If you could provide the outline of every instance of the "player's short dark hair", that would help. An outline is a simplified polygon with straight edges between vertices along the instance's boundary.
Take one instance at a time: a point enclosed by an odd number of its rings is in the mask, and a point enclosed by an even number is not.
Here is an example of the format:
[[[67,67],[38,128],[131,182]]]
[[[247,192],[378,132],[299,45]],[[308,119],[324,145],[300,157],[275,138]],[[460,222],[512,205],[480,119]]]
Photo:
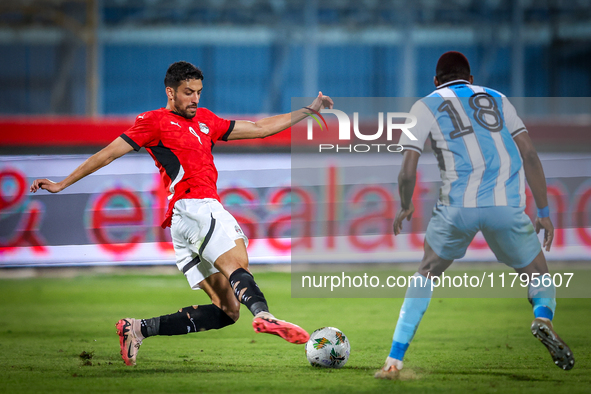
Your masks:
[[[183,81],[193,79],[203,80],[203,74],[201,70],[197,67],[190,63],[185,61],[180,61],[174,63],[170,65],[166,73],[164,81],[165,87],[172,87],[175,91],[181,83]]]
[[[470,67],[468,60],[462,53],[455,51],[450,51],[443,54],[439,59],[436,66],[436,77],[440,83],[445,83],[459,79],[468,80],[471,74]]]

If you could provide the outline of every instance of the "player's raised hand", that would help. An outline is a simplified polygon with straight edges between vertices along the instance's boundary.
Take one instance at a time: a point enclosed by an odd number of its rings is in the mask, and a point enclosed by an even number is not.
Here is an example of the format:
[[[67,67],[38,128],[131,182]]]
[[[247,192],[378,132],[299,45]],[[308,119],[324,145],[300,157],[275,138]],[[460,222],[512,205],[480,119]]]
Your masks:
[[[393,230],[395,235],[397,235],[401,233],[403,220],[405,219],[408,221],[410,221],[415,210],[414,205],[410,201],[409,208],[405,209],[401,207],[398,211],[395,218],[393,226]]]
[[[41,189],[46,190],[52,193],[57,193],[64,189],[59,184],[48,179],[44,178],[45,179],[36,179],[32,184],[30,187],[30,192],[34,193],[38,191],[37,190]]]
[[[551,219],[548,217],[541,218],[537,217],[535,221],[535,227],[536,233],[539,233],[542,228],[544,229],[544,234],[543,247],[546,251],[550,251],[554,236],[554,228]]]
[[[310,106],[310,108],[316,111],[320,111],[320,109],[325,108],[332,109],[334,104],[332,99],[328,96],[323,95],[321,91],[315,99]]]

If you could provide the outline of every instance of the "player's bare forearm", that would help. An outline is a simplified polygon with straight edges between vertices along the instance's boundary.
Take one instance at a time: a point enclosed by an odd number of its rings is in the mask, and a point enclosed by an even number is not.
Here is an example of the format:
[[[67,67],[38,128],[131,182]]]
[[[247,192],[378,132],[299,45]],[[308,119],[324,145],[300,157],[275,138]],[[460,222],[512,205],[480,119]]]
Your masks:
[[[401,177],[399,174],[398,185],[401,207],[404,209],[408,209],[412,201],[412,198],[416,181],[416,174],[413,176],[407,176]]]
[[[411,150],[406,150],[403,154],[403,158],[400,171],[398,177],[399,191],[401,202],[402,209],[407,209],[410,205],[416,182],[416,174],[418,162],[420,156],[418,152]]]
[[[524,171],[528,184],[529,185],[537,207],[542,208],[548,206],[547,189],[546,181],[542,165],[538,155],[534,153],[535,154],[530,154],[526,157],[523,158]]]
[[[302,108],[293,112],[264,118],[255,122],[247,121],[236,121],[233,131],[229,135],[228,140],[252,139],[257,138],[265,138],[276,134],[288,128],[304,119],[312,112],[306,108]],[[315,111],[319,111],[322,107],[329,108],[333,108],[333,100],[328,96],[324,96],[320,91],[318,96],[308,108],[310,108]]]
[[[401,234],[402,228],[402,222],[405,220],[410,221],[414,212],[414,206],[412,202],[412,197],[416,180],[416,176],[406,176],[401,172],[399,175],[399,190],[401,205],[396,215],[393,225],[393,230],[395,235]]]
[[[402,229],[402,222],[405,220],[410,221],[414,212],[414,206],[412,202],[412,198],[416,181],[416,173],[419,156],[418,152],[409,150],[403,152],[403,159],[398,177],[398,185],[401,205],[396,215],[393,226],[394,234],[397,235],[401,233]]]
[[[281,132],[291,126],[291,114],[283,114],[261,119],[256,122],[242,120],[236,121],[234,128],[228,137],[228,140],[235,140],[250,139],[265,138]]]
[[[107,147],[93,155],[84,162],[77,168],[67,177],[63,181],[59,182],[63,186],[62,189],[64,189],[69,186],[83,178],[95,172],[101,168],[107,165],[117,158],[114,156],[112,151]]]
[[[533,145],[529,137],[528,133],[524,132],[514,138],[522,156],[524,172],[536,204],[537,208],[544,208],[548,206],[547,190],[545,176],[541,162]],[[537,234],[544,228],[544,234],[543,247],[546,251],[550,251],[554,236],[554,228],[550,217],[538,217],[535,221],[535,230]]]
[[[34,193],[39,189],[43,189],[53,193],[57,193],[90,174],[107,165],[117,158],[134,149],[127,142],[119,137],[106,147],[86,160],[69,175],[63,180],[59,182],[54,182],[48,179],[36,179],[30,187],[30,191]]]
[[[261,119],[254,123],[256,127],[260,130],[260,136],[257,138],[265,138],[276,134],[288,128],[309,116],[305,113],[310,112],[303,109],[301,109],[293,112],[269,117]]]
[[[524,171],[528,184],[529,185],[537,207],[542,208],[548,206],[546,182],[544,171],[541,162],[528,134],[524,132],[515,137],[515,141],[518,146],[523,162]]]

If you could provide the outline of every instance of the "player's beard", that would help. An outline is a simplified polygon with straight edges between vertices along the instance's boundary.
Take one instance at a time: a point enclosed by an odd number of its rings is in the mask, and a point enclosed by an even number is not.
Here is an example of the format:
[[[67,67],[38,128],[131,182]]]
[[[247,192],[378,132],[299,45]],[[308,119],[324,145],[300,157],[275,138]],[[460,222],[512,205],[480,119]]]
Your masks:
[[[191,105],[184,108],[181,108],[175,103],[174,108],[175,106],[175,112],[176,112],[183,117],[187,119],[192,119],[196,114],[196,112],[192,113],[191,114],[190,109],[192,109],[196,110],[196,106]],[[176,93],[175,95],[175,100],[176,102]]]
[[[177,112],[183,117],[187,119],[192,119],[196,114],[196,112],[192,113],[189,112],[189,107],[188,107],[184,110],[182,110],[177,107]]]

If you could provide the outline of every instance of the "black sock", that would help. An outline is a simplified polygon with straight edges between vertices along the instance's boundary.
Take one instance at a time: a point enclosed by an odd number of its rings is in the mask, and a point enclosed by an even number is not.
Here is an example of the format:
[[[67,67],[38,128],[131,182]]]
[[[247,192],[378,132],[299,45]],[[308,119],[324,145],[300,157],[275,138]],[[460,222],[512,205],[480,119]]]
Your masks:
[[[253,276],[249,272],[242,268],[239,268],[231,274],[229,279],[236,298],[243,304],[247,306],[253,315],[255,315],[262,311],[268,312],[268,308],[266,300],[263,294],[254,280]]]
[[[204,331],[212,329],[219,329],[229,325],[234,324],[234,320],[229,317],[224,311],[214,304],[193,306],[183,308],[176,313],[148,319],[141,319],[141,331],[143,336],[146,337],[157,335],[177,335],[186,334],[192,332]]]

